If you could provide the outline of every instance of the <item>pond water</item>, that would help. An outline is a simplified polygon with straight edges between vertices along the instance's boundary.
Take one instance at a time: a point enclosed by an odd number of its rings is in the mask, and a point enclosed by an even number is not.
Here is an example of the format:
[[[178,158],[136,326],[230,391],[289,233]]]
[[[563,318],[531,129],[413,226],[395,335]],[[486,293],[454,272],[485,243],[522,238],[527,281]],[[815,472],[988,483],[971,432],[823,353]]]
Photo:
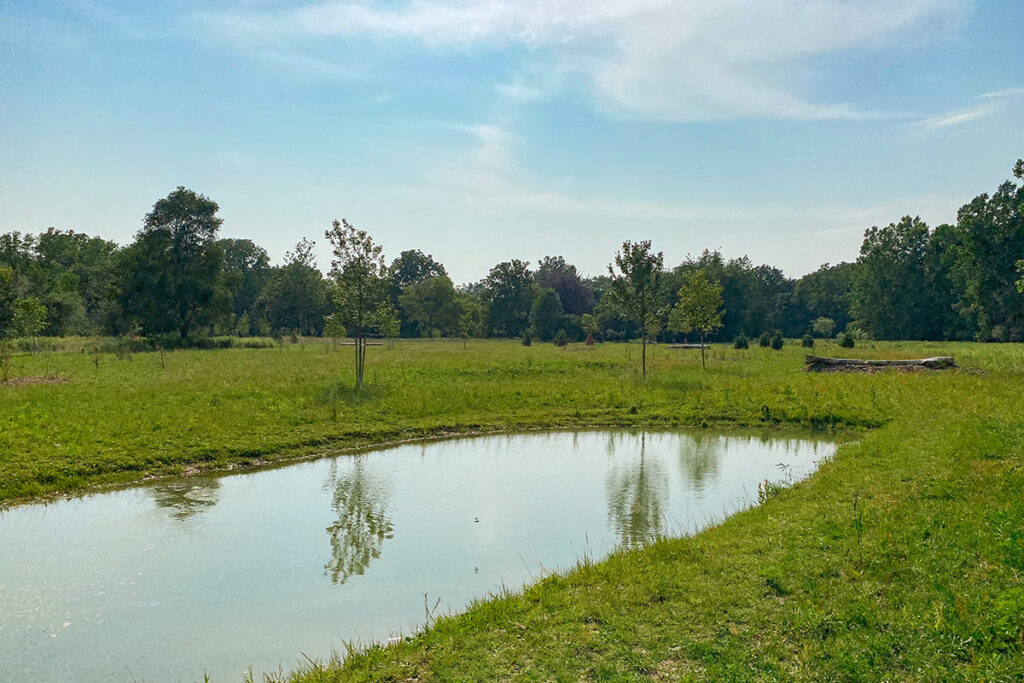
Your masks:
[[[240,681],[245,672],[291,671],[308,657],[323,658],[343,649],[342,641],[366,643],[413,631],[425,620],[424,598],[441,613],[462,610],[472,599],[527,583],[550,571],[568,569],[585,554],[598,559],[620,544],[638,544],[659,534],[684,535],[756,502],[759,481],[792,482],[805,476],[834,451],[834,444],[809,434],[617,431],[506,434],[431,442],[311,461],[247,474],[177,480],[0,512],[0,676],[27,681],[194,681],[208,673],[216,681]]]

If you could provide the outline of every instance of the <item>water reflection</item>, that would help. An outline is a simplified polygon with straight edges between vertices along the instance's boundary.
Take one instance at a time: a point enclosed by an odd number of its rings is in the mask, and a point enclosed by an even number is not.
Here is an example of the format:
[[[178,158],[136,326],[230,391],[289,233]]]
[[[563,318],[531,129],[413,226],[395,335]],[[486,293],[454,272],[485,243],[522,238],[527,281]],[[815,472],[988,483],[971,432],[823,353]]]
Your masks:
[[[182,521],[208,510],[217,504],[221,487],[221,479],[213,478],[195,478],[186,480],[173,481],[151,486],[148,490],[158,508],[166,510],[171,518]]]
[[[639,458],[631,462],[610,464],[606,478],[606,490],[609,522],[622,544],[628,546],[638,545],[653,539],[663,532],[665,521],[665,510],[668,500],[668,484],[665,472],[660,462],[654,461],[648,462],[646,455],[646,435],[639,435]],[[616,451],[615,435],[610,435],[607,448],[611,456]]]
[[[690,487],[696,491],[703,491],[706,482],[719,474],[719,464],[725,450],[726,440],[716,435],[707,435],[697,432],[691,438],[681,439],[679,456],[682,470]]]
[[[354,575],[362,575],[373,560],[379,558],[384,540],[392,537],[393,525],[387,514],[389,492],[386,482],[376,477],[365,467],[365,456],[356,456],[349,462],[336,460],[331,462],[325,488],[332,496],[332,508],[338,519],[327,528],[332,550],[332,558],[324,567],[334,584],[341,585]]]

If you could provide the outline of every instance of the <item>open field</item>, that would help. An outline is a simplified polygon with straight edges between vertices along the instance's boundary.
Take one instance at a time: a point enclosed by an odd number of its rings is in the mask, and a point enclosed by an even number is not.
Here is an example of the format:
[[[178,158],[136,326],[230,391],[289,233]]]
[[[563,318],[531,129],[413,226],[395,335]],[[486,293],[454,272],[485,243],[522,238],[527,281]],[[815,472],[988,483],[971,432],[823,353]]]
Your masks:
[[[67,383],[0,386],[0,500],[10,503],[36,496],[201,469],[246,466],[379,442],[465,431],[589,425],[798,425],[839,428],[850,439],[833,460],[793,489],[769,492],[765,503],[691,539],[667,540],[547,579],[522,593],[484,602],[393,648],[370,650],[337,666],[296,674],[303,681],[349,678],[654,678],[888,680],[1019,680],[1024,672],[1024,354],[1022,345],[922,343],[864,343],[850,351],[818,344],[813,353],[878,358],[953,355],[963,371],[818,374],[802,372],[803,349],[791,343],[781,351],[714,347],[705,373],[698,352],[651,348],[648,381],[639,379],[639,345],[620,344],[523,347],[513,341],[398,342],[393,349],[372,347],[366,367],[370,390],[353,393],[352,350],[314,342],[277,348],[170,352],[133,355],[58,353],[14,356],[15,375],[66,375]]]

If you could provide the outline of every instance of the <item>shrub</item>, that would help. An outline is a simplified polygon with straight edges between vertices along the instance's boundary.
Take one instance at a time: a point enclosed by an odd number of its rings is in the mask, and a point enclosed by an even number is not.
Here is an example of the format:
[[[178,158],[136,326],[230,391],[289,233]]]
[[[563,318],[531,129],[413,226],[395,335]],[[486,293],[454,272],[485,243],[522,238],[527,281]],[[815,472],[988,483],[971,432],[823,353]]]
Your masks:
[[[804,348],[813,348],[815,342],[813,337],[809,332],[802,337],[801,343]]]
[[[532,338],[530,332],[528,331],[524,333],[521,342],[523,346],[531,346],[532,342]]]
[[[759,338],[759,345],[765,348],[769,347],[771,343],[771,337],[768,332],[763,332]]]
[[[749,343],[747,338],[742,332],[734,339],[734,349],[749,349]]]
[[[784,344],[784,340],[780,333],[777,332],[774,336],[771,337],[770,343],[772,350],[781,350]]]
[[[854,348],[855,344],[854,336],[850,332],[845,332],[839,336],[839,343],[840,347],[845,348]]]
[[[553,342],[555,346],[560,347],[565,347],[568,343],[568,337],[567,332],[563,329],[559,329],[555,335]]]

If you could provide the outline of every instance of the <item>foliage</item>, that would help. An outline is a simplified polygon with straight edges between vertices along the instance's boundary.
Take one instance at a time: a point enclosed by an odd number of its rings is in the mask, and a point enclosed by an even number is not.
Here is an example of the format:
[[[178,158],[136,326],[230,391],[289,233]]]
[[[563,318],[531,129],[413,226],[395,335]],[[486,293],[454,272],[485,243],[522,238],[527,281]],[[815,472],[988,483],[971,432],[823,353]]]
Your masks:
[[[333,256],[331,274],[335,284],[334,297],[335,311],[333,321],[349,329],[355,343],[355,387],[363,386],[367,336],[375,329],[379,331],[382,326],[393,327],[394,311],[388,296],[388,270],[385,264],[382,248],[376,244],[367,232],[356,228],[343,219],[332,221],[332,228],[324,233],[332,246]]]
[[[484,283],[487,298],[489,302],[489,325],[494,334],[511,338],[522,335],[529,323],[529,316],[532,299],[533,278],[528,268],[528,262],[513,260],[497,264],[491,269]]]
[[[442,336],[455,336],[460,318],[460,311],[454,287],[447,275],[439,275],[422,279],[405,286],[398,300],[409,321],[413,323],[418,334],[425,337],[433,336],[436,332]]]
[[[721,308],[722,304],[722,285],[709,282],[704,270],[695,270],[684,274],[684,283],[678,291],[678,301],[671,311],[669,318],[669,330],[687,333],[694,330],[700,332],[702,367],[706,367],[704,346],[707,334],[722,326],[724,312]]]
[[[284,265],[270,269],[266,284],[254,303],[255,314],[268,322],[271,334],[278,335],[290,332],[306,335],[319,335],[324,332],[325,318],[331,308],[331,291],[328,283],[316,266],[313,251],[316,243],[307,239],[301,239],[293,250],[286,253]]]
[[[555,338],[556,331],[565,323],[565,316],[559,296],[553,288],[542,288],[536,295],[531,306],[530,321],[530,326],[536,336],[542,341],[550,341]]]
[[[224,272],[224,250],[215,240],[223,219],[216,216],[219,208],[215,201],[180,186],[166,197],[158,201],[147,215],[134,243],[124,251],[121,266],[125,278],[121,293],[121,302],[128,327],[137,322],[144,334],[177,333],[181,339],[206,330],[213,324],[230,315],[232,298]]]
[[[613,309],[622,317],[636,325],[641,330],[642,356],[642,374],[646,379],[646,348],[650,329],[660,327],[664,312],[662,284],[664,261],[663,254],[651,252],[651,241],[632,242],[626,240],[615,256],[615,264],[608,266],[610,285],[605,295]]]
[[[749,343],[748,339],[744,334],[740,333],[735,339],[733,345],[734,349],[749,349]]]
[[[808,333],[803,336],[801,340],[801,344],[803,348],[813,348],[815,343],[814,337]]]
[[[770,343],[772,350],[781,350],[784,345],[784,339],[781,333],[777,331],[772,337]]]
[[[565,347],[568,343],[568,336],[567,332],[563,329],[559,329],[554,336],[553,342],[556,347]]]
[[[539,263],[535,275],[536,286],[540,288],[551,288],[556,292],[565,313],[572,315],[581,315],[591,313],[595,303],[593,290],[580,276],[575,266],[569,265],[562,256],[552,257],[544,257]]]
[[[836,322],[830,318],[820,317],[815,319],[812,326],[813,333],[823,338],[831,338],[836,328]]]
[[[766,331],[759,336],[758,342],[760,347],[767,348],[770,346],[772,336]]]
[[[529,330],[524,332],[524,333],[521,339],[521,345],[527,347],[532,345],[532,336]]]
[[[845,348],[855,348],[855,339],[852,333],[847,331],[843,333],[839,336],[839,343],[840,347]]]

